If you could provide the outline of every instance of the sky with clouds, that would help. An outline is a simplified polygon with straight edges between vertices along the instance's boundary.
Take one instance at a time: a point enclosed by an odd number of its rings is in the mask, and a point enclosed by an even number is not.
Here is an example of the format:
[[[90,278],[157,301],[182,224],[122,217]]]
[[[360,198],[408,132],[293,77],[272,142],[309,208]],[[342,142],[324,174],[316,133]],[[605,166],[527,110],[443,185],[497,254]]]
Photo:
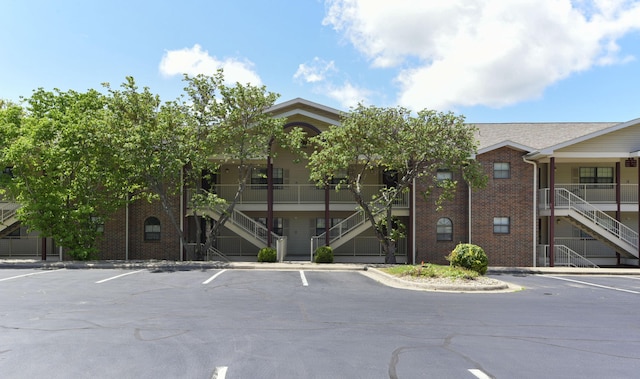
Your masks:
[[[107,81],[114,87],[132,75],[140,86],[147,86],[167,101],[181,94],[183,74],[210,74],[222,67],[227,81],[262,85],[281,95],[280,102],[299,97],[344,111],[359,103],[381,106],[402,106],[415,110],[425,109],[449,110],[466,115],[469,122],[568,121],[625,121],[640,117],[640,0],[323,0],[184,0],[180,1],[116,0],[77,1],[7,0],[0,11],[0,98],[16,100],[37,88],[85,91]]]

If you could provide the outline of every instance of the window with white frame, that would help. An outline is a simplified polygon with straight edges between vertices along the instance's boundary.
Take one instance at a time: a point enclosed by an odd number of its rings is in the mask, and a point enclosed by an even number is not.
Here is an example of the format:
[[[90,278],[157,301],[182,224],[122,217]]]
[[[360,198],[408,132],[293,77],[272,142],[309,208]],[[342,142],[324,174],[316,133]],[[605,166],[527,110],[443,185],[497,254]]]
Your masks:
[[[510,218],[508,217],[494,217],[493,222],[493,232],[496,234],[509,234],[510,232]]]
[[[510,163],[508,162],[494,162],[493,167],[493,175],[494,179],[506,179],[510,178]]]
[[[437,235],[437,241],[453,241],[453,225],[452,221],[448,218],[439,218],[436,225]]]

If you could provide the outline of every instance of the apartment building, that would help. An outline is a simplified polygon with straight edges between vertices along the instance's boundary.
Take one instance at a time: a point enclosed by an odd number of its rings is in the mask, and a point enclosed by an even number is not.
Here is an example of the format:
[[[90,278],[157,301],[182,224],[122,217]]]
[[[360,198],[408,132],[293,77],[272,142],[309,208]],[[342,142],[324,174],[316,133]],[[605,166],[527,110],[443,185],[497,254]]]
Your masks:
[[[470,190],[460,179],[455,199],[436,211],[433,198],[423,197],[419,185],[394,206],[393,214],[407,226],[407,237],[398,242],[396,261],[410,263],[429,262],[446,264],[445,256],[460,242],[470,242],[485,248],[491,266],[592,266],[639,265],[638,233],[640,158],[640,119],[622,123],[526,123],[476,124],[478,148],[475,158],[481,163],[489,179],[486,188]],[[207,254],[207,259],[255,260],[259,249],[268,245],[278,247],[283,260],[309,260],[315,247],[327,244],[333,247],[337,262],[384,262],[383,252],[371,228],[348,191],[317,187],[309,181],[309,172],[305,163],[283,150],[273,155],[272,181],[266,181],[267,160],[257,158],[251,178],[230,220],[226,223],[214,249]],[[182,196],[176,196],[171,204],[189,241],[184,247],[174,227],[158,203],[137,202],[118,212],[104,227],[104,238],[100,247],[100,259],[158,259],[181,260],[193,258],[196,238],[194,217],[201,217],[205,211],[189,209],[186,197],[193,189],[185,188]],[[26,231],[15,218],[15,210],[19,205],[6,201],[0,204],[0,257],[13,256],[64,259],[64,254],[48,239]],[[275,105],[269,110],[275,117],[286,118],[285,128],[300,127],[310,136],[321,133],[332,125],[340,125],[340,111],[299,98]],[[202,181],[200,190],[214,191],[221,197],[230,198],[235,194],[237,173],[232,162],[224,162],[217,174]],[[366,190],[375,193],[382,186],[392,185],[392,181],[381,170],[366,183]],[[454,173],[438,172],[444,177],[453,177]]]

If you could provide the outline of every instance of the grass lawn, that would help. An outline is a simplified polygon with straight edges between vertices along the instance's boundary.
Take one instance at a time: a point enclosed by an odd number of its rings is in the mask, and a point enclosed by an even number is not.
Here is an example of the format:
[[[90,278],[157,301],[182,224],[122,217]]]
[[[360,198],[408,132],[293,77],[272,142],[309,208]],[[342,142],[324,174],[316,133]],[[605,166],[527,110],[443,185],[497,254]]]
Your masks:
[[[481,276],[480,274],[474,271],[458,267],[454,267],[447,265],[425,264],[423,265],[399,265],[385,268],[381,268],[381,270],[389,274],[401,277],[404,276],[409,276],[417,278],[439,278],[462,279],[475,279]]]

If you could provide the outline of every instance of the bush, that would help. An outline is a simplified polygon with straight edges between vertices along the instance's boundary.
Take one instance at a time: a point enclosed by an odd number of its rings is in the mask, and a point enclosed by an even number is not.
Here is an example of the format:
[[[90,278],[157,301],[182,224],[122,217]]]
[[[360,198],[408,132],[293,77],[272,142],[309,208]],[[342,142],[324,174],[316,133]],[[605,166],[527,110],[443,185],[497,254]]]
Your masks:
[[[258,262],[276,262],[277,260],[277,253],[276,249],[268,247],[266,247],[259,250],[257,257]]]
[[[315,263],[333,263],[334,259],[334,257],[332,249],[330,246],[321,246],[316,249],[315,254]]]
[[[470,244],[458,244],[456,248],[445,258],[450,262],[450,266],[461,267],[474,271],[482,275],[486,273],[488,265],[488,259],[486,254],[482,248],[476,245]]]

